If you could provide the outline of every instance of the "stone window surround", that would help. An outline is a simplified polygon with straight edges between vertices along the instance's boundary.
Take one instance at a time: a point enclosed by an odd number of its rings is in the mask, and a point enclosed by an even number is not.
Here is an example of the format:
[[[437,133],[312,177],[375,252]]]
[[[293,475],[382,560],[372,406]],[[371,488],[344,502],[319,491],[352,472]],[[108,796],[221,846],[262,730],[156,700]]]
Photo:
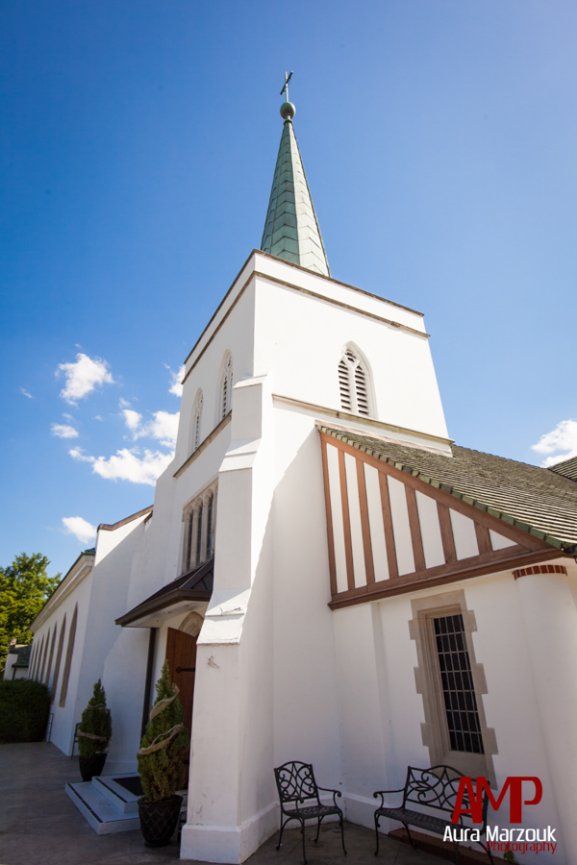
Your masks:
[[[476,662],[472,634],[477,629],[474,611],[467,609],[465,593],[462,589],[411,600],[413,617],[409,622],[409,634],[416,644],[418,664],[414,671],[417,692],[422,696],[425,720],[421,725],[423,744],[428,748],[431,765],[442,764],[450,765],[467,775],[487,777],[493,787],[496,783],[493,756],[498,752],[495,731],[487,726],[482,696],[488,692],[483,664]],[[452,751],[450,747],[445,708],[432,619],[446,615],[458,614],[462,616],[481,729],[484,750],[483,754]]]
[[[214,540],[216,509],[217,482],[213,481],[198,494],[184,507],[182,519],[183,527],[181,574],[185,574],[211,557],[214,551]],[[200,541],[200,550],[198,550],[197,542],[198,537]],[[207,522],[210,515],[210,526]]]

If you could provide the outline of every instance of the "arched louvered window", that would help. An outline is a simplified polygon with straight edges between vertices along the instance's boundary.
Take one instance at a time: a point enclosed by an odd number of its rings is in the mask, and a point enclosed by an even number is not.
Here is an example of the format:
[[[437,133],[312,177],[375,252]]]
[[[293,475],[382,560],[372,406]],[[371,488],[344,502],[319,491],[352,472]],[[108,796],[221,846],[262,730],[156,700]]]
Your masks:
[[[193,412],[192,431],[192,447],[193,451],[197,449],[201,441],[201,427],[202,419],[203,397],[202,391],[200,389],[197,393],[194,404]]]
[[[219,421],[223,419],[229,412],[231,408],[232,388],[232,377],[233,373],[231,356],[227,353],[220,384],[220,402],[219,409],[220,413],[219,417]]]
[[[345,351],[338,365],[338,373],[341,408],[346,411],[357,414],[369,416],[370,410],[369,389],[367,372],[363,363],[354,350],[349,347]]]

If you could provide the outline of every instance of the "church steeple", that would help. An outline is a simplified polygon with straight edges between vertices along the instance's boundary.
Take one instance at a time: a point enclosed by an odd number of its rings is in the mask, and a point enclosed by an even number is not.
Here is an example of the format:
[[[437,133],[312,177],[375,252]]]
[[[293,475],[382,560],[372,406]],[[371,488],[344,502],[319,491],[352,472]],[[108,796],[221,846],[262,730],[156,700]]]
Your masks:
[[[262,251],[330,277],[329,266],[292,123],[296,108],[289,100],[288,85],[292,73],[285,75],[285,83],[280,95],[286,94],[286,101],[282,104],[280,112],[284,122],[261,245]]]

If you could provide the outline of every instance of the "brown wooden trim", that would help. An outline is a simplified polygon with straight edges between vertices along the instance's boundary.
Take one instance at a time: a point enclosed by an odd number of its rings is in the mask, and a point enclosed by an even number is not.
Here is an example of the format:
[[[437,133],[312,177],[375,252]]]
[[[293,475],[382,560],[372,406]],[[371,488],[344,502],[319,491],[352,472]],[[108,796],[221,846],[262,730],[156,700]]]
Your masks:
[[[179,467],[173,474],[173,478],[179,477],[189,466],[206,448],[217,436],[224,427],[231,421],[232,415],[232,411],[229,411],[225,416],[212,430],[199,445]]]
[[[310,270],[301,265],[287,261],[262,250],[253,250],[252,254],[256,254],[302,271],[320,280],[324,280],[335,284],[376,300],[380,302],[384,302],[390,305],[417,315],[422,318],[424,314],[419,311],[395,301],[384,298],[381,296],[360,288],[351,284],[335,279],[332,275],[328,276],[319,272]]]
[[[368,506],[364,468],[363,462],[357,459],[356,464],[362,533],[365,565],[365,569],[367,584],[375,584],[375,577],[371,536],[369,519]]]
[[[97,531],[113,531],[130,523],[138,518],[147,514],[151,514],[153,510],[153,505],[150,505],[120,520],[113,524],[108,524],[102,523],[97,526]]]
[[[525,576],[534,575],[551,575],[549,574],[563,575],[567,576],[567,568],[564,566],[558,565],[542,564],[544,565],[531,566],[513,570],[513,576],[515,580]]]
[[[456,563],[454,571],[435,574],[445,566],[440,566],[420,575],[415,574],[392,581],[384,580],[371,587],[360,587],[353,591],[342,592],[333,597],[328,606],[332,609],[378,600],[386,597],[395,596],[427,588],[458,582],[487,574],[510,570],[520,566],[561,557],[558,550],[531,552],[514,556],[508,560],[503,557],[500,561],[496,559],[461,569],[464,559]],[[475,562],[479,561],[478,557],[474,557]],[[509,548],[510,553],[516,548]]]
[[[343,452],[339,450],[338,453],[341,498],[345,552],[347,576],[347,582],[349,590],[354,590],[355,586],[354,575],[354,564],[353,560],[349,510],[345,463],[345,456]]]
[[[252,250],[234,278],[228,289],[198,338],[189,352],[185,359],[185,365],[199,346],[224,305],[227,299],[235,287],[241,275],[257,251]],[[183,379],[183,384],[214,337],[217,331],[228,316],[233,306],[244,292],[254,273],[254,267],[248,276],[239,291],[237,297],[232,305],[224,314],[224,316],[217,328],[208,339],[206,344],[186,374]]]
[[[345,453],[349,453],[376,468],[379,472],[390,476],[445,505],[501,535],[532,550],[539,551],[554,550],[551,545],[536,536],[502,520],[490,514],[481,508],[465,502],[457,496],[453,495],[414,476],[410,473],[399,469],[384,460],[372,456],[363,451],[325,433],[320,434],[326,436],[327,441]],[[565,555],[561,549],[555,549],[558,555]]]
[[[484,555],[486,553],[492,552],[492,546],[488,528],[475,520],[474,522],[477,541],[480,555]]]
[[[335,551],[334,546],[334,535],[331,498],[330,493],[330,484],[328,464],[327,445],[325,441],[321,441],[321,448],[323,476],[326,518],[329,567],[331,593],[334,597],[337,591]]]
[[[379,482],[382,510],[384,528],[386,549],[389,572],[389,579],[396,579],[398,576],[398,569],[395,540],[392,519],[388,483],[386,474],[379,472]]]
[[[446,564],[454,563],[457,559],[452,524],[450,517],[449,508],[437,501],[437,509],[441,534],[442,544]]]
[[[254,267],[239,290],[237,296],[229,308],[225,311],[221,320],[207,339],[206,343],[183,378],[182,385],[185,382],[244,292],[247,286],[253,278],[267,279],[273,282],[302,292],[330,303],[350,309],[356,313],[387,322],[395,327],[429,338],[427,333],[398,322],[378,316],[337,300],[290,283],[272,275],[256,270],[256,256],[262,256],[278,261],[277,257],[258,250],[252,250],[236,275],[219,304],[185,359],[186,364],[207,334],[235,287],[243,272],[254,256]],[[312,271],[295,264],[289,265],[315,277],[326,280],[387,304],[409,312],[423,319],[423,313],[389,300],[383,298],[359,288]],[[290,264],[284,260],[282,264]]]
[[[417,572],[427,569],[426,566],[419,515],[417,505],[415,488],[404,485],[411,536],[415,568]]]
[[[355,313],[356,315],[360,315],[387,325],[396,329],[404,331],[425,339],[430,339],[428,332],[420,330],[411,326],[360,308],[359,307],[295,284],[269,274],[255,270],[253,275],[262,279],[322,301]],[[419,316],[422,317],[422,313],[409,310]],[[390,303],[382,298],[377,298],[385,303]],[[321,274],[314,273],[315,277]]]

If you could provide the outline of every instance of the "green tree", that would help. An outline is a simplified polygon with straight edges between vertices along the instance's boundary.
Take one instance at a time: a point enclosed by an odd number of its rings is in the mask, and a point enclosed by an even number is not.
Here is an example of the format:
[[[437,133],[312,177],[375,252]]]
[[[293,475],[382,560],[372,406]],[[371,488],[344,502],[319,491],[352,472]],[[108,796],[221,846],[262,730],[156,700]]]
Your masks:
[[[0,674],[4,669],[9,645],[12,640],[26,644],[32,640],[30,625],[60,581],[60,575],[49,577],[47,571],[49,561],[47,557],[39,553],[29,555],[22,553],[15,558],[11,565],[0,568]]]
[[[112,734],[110,713],[107,707],[105,691],[100,679],[94,685],[92,696],[81,715],[80,726],[78,732],[78,744],[80,757],[90,757],[100,753],[106,752]]]
[[[141,741],[141,747],[138,753],[138,767],[145,799],[152,802],[171,796],[184,785],[184,760],[188,743],[188,735],[184,726],[182,705],[178,696],[178,690],[171,680],[169,665],[165,662],[159,679],[156,684],[156,700],[149,716],[149,720]]]

